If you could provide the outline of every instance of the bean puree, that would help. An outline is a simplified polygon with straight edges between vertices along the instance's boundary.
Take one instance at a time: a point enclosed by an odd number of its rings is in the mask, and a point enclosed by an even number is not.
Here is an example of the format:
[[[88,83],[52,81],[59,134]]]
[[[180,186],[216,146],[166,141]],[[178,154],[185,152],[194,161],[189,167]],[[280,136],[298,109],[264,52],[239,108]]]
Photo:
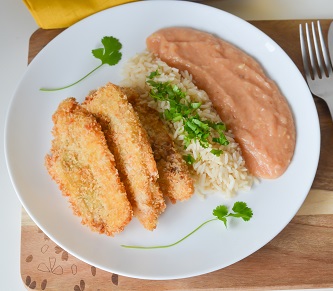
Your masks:
[[[182,70],[186,70],[192,75],[196,85],[207,93],[220,117],[233,132],[236,140],[239,144],[248,169],[255,176],[265,178],[276,178],[283,174],[289,165],[293,155],[295,146],[295,127],[291,111],[284,97],[274,82],[267,77],[258,62],[241,50],[230,44],[208,33],[188,28],[172,27],[157,31],[147,38],[147,46],[150,51],[156,54],[169,65]]]

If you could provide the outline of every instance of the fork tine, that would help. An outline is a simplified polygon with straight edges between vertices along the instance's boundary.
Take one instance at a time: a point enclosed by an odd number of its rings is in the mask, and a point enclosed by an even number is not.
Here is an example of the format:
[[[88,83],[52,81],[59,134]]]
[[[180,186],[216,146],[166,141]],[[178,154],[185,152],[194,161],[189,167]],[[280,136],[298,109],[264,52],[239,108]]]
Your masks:
[[[320,41],[320,44],[322,49],[322,53],[326,69],[328,73],[328,75],[331,75],[332,73],[332,68],[330,58],[328,54],[321,28],[320,21],[317,21],[318,33]]]
[[[320,72],[320,77],[323,77],[325,74],[324,68],[322,60],[322,56],[321,51],[319,47],[317,37],[316,30],[314,24],[314,22],[311,22],[311,26],[312,32],[313,42],[315,51],[316,61],[317,59],[318,68]],[[320,35],[321,28],[319,24],[318,28],[318,32]],[[320,32],[319,30],[320,27]],[[321,45],[322,47],[322,42]]]
[[[302,24],[299,25],[300,41],[301,51],[305,75],[309,88],[313,94],[325,100],[329,108],[332,119],[333,117],[333,82],[332,84],[333,76],[333,61],[328,54],[321,28],[320,22],[317,20],[317,30],[313,22],[311,23],[312,35],[312,39],[310,36],[309,27],[308,23],[305,23],[305,32],[304,34]],[[333,56],[332,52],[330,49],[331,56]],[[329,46],[333,43],[330,41]],[[332,24],[330,29],[333,29]],[[315,50],[313,52],[313,45]],[[319,43],[318,39],[319,36]]]
[[[314,56],[314,51],[313,51],[311,39],[309,29],[308,23],[306,23],[305,26],[305,31],[307,44],[309,56],[311,67],[312,73],[314,78],[319,78],[318,72],[316,68],[316,64]],[[315,43],[316,45],[316,40]],[[314,36],[315,38],[315,35]]]
[[[304,70],[307,78],[311,78],[310,68],[309,65],[308,58],[309,58],[305,43],[303,29],[302,24],[299,25],[300,38],[301,52],[303,63]]]
[[[332,67],[330,59],[325,43],[321,28],[320,21],[317,21],[317,30],[313,22],[311,22],[311,31],[312,39],[310,35],[310,31],[308,23],[305,23],[305,40],[304,37],[303,28],[300,23],[300,39],[303,62],[304,67],[307,78],[311,78],[313,80],[317,78],[321,78],[325,76],[329,77],[329,76],[333,75]],[[317,40],[319,36],[319,41]]]

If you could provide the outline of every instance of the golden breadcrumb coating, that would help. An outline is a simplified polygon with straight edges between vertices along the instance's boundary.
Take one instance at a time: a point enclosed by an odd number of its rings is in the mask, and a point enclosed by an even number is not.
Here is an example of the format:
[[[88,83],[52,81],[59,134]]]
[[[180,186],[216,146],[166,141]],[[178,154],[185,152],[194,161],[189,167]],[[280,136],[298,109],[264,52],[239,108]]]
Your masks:
[[[157,111],[149,107],[146,102],[140,102],[140,96],[136,91],[130,88],[122,88],[126,94],[135,111],[136,111],[143,126],[148,134],[153,151],[159,174],[158,182],[163,193],[169,198],[172,203],[176,203],[176,201],[183,201],[188,199],[194,194],[194,184],[187,165],[179,152],[178,152],[172,139],[168,134],[168,130],[160,118]]]
[[[91,93],[86,99],[82,105],[93,114],[101,125],[107,140],[109,147],[115,156],[116,164],[133,208],[134,214],[146,229],[151,230],[156,228],[159,215],[163,212],[166,206],[162,193],[157,182],[158,176],[158,172],[146,131],[143,128],[137,115],[128,101],[126,96],[120,88],[113,84],[109,83],[106,85]]]
[[[82,218],[82,224],[88,225],[92,230],[112,236],[117,233],[123,230],[125,226],[129,223],[132,217],[132,208],[129,201],[123,184],[120,180],[113,156],[109,149],[100,125],[92,114],[76,102],[74,98],[68,98],[60,103],[58,108],[52,117],[54,124],[52,132],[54,137],[52,144],[51,153],[45,157],[45,162],[48,172],[58,185],[64,196],[67,196],[72,206],[73,212]]]

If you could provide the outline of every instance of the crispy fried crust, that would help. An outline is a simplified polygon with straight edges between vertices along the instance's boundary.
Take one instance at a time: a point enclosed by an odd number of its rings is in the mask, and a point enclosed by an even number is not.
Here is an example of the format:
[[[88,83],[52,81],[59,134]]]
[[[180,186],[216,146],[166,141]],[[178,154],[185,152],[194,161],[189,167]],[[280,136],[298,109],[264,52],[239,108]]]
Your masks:
[[[114,84],[108,83],[107,85],[90,94],[83,103],[84,107],[93,114],[101,125],[107,140],[109,147],[114,154],[118,170],[123,181],[134,211],[134,214],[146,229],[151,230],[156,228],[158,216],[163,212],[166,206],[162,193],[157,182],[158,176],[158,172],[148,137],[130,103],[128,103],[126,96],[120,88]]]
[[[52,132],[54,137],[52,144],[51,153],[45,157],[45,163],[48,171],[51,176],[58,184],[64,196],[67,196],[72,206],[73,212],[82,218],[82,223],[88,225],[92,230],[112,236],[117,233],[123,230],[125,226],[129,223],[132,217],[132,209],[123,184],[120,180],[115,164],[114,158],[107,145],[105,137],[99,125],[93,115],[76,102],[74,98],[69,98],[61,102],[53,117],[54,126]]]
[[[188,199],[194,194],[194,185],[187,166],[181,155],[178,152],[172,139],[169,135],[166,127],[159,117],[158,112],[148,106],[146,103],[140,102],[139,95],[136,91],[130,88],[121,88],[126,94],[135,111],[136,111],[143,126],[148,134],[153,151],[159,174],[158,182],[163,193],[169,198],[172,203],[176,203],[176,201],[183,201]]]

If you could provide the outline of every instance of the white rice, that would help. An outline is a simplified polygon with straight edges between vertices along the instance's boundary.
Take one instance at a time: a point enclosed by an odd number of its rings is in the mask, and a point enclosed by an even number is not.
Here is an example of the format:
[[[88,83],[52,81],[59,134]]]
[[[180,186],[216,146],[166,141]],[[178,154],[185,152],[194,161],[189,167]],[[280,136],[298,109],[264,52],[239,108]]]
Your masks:
[[[223,193],[225,197],[232,197],[239,191],[248,191],[256,179],[249,174],[242,157],[239,145],[234,141],[233,136],[229,129],[225,134],[229,142],[228,146],[216,145],[203,148],[197,140],[192,140],[189,146],[185,150],[184,135],[184,127],[182,121],[176,122],[172,122],[164,121],[170,129],[171,134],[179,151],[183,155],[191,154],[196,161],[190,166],[194,177],[196,190],[201,194],[205,195],[212,192],[219,192]],[[220,118],[214,109],[208,96],[203,90],[199,90],[192,81],[192,76],[186,71],[181,73],[178,69],[170,67],[165,63],[148,51],[142,53],[137,55],[128,61],[124,68],[124,79],[121,85],[135,88],[140,94],[142,99],[159,112],[163,112],[170,107],[167,101],[155,101],[148,95],[150,88],[146,82],[146,78],[153,72],[157,70],[161,74],[153,79],[156,81],[165,82],[167,81],[178,86],[181,90],[187,93],[186,99],[190,102],[202,102],[201,107],[196,111],[202,120],[209,120],[213,122],[221,122]],[[221,155],[217,156],[211,153],[212,148],[219,149],[223,151]]]

